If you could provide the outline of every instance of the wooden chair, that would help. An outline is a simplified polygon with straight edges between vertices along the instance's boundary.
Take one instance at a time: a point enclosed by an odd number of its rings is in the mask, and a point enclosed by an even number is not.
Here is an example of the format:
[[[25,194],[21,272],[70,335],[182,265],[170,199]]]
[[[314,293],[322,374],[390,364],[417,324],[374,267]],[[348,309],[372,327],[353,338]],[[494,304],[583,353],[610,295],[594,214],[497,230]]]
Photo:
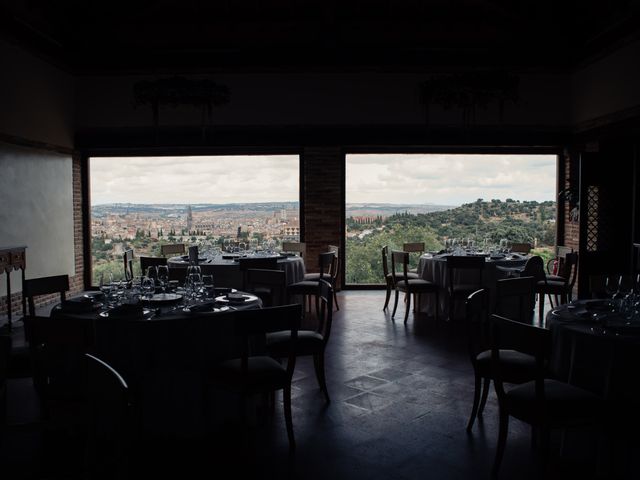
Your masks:
[[[395,295],[394,308],[392,314],[392,319],[395,315],[398,302],[399,292],[406,292],[406,308],[404,322],[406,325],[411,303],[411,295],[416,295],[416,308],[419,309],[420,301],[420,295],[426,293],[435,294],[435,320],[438,321],[439,296],[438,287],[436,284],[420,278],[410,278],[408,274],[409,253],[402,251],[392,251],[391,260],[393,282],[395,290]],[[399,273],[396,265],[400,265],[402,270]]]
[[[340,262],[339,247],[334,245],[328,245],[328,252],[333,252],[336,258],[335,262],[331,262],[327,270],[323,276],[325,280],[329,281],[332,287],[334,298],[333,304],[339,311],[339,307],[336,294],[338,278],[340,271]],[[305,280],[313,280],[315,281],[319,279],[321,274],[318,272],[314,273],[307,273],[304,277]],[[327,276],[330,278],[327,280]]]
[[[336,267],[331,267],[337,260],[334,252],[325,252],[318,255],[319,273],[318,278],[312,279],[307,279],[288,285],[287,289],[288,299],[293,295],[303,295],[303,303],[304,305],[304,300],[309,299],[317,294],[319,283],[320,280],[331,281],[331,277],[330,272]],[[317,297],[316,300],[316,315],[319,311],[319,305]]]
[[[389,251],[389,247],[386,245],[381,248],[383,272],[386,284],[386,293],[385,302],[383,307],[383,311],[387,309],[391,294],[391,291],[395,288],[393,280],[393,276],[389,269],[388,261]],[[409,279],[415,279],[419,278],[418,274],[414,272],[408,272],[407,274]]]
[[[578,252],[567,253],[564,260],[563,265],[562,275],[557,276],[553,275],[546,275],[544,279],[537,282],[535,289],[536,293],[539,294],[539,320],[542,321],[544,310],[544,295],[548,295],[552,306],[553,306],[552,294],[556,299],[556,304],[564,304],[571,301],[573,290],[577,276],[578,260]]]
[[[454,317],[455,300],[459,299],[466,299],[471,293],[482,288],[482,275],[485,264],[485,258],[480,256],[452,256],[446,257],[447,265],[447,275],[448,279],[447,286],[448,298],[449,318],[451,321]]]
[[[257,394],[267,394],[283,389],[284,414],[290,451],[295,451],[295,444],[291,408],[291,382],[295,366],[297,341],[302,311],[301,304],[260,309],[234,311],[235,318],[234,325],[235,334],[242,342],[242,351],[240,357],[223,362],[213,370],[211,380],[214,386],[239,394],[241,398],[240,406],[244,417],[245,397]],[[286,354],[287,362],[285,366],[269,356],[250,354],[250,346],[255,337],[281,331],[289,332],[288,350]]]
[[[148,267],[153,266],[158,267],[156,266],[167,265],[167,258],[163,257],[156,257],[140,256],[139,258],[141,271],[142,275],[146,274]]]
[[[313,330],[299,330],[295,351],[297,356],[313,356],[315,371],[318,384],[324,394],[327,404],[330,400],[326,383],[325,368],[325,352],[331,333],[333,309],[332,302],[333,298],[332,287],[328,282],[320,279],[317,296],[320,302],[320,312],[317,318],[317,327]],[[289,343],[291,337],[288,331],[271,333],[267,335],[267,350],[269,354],[277,358],[287,357],[290,347]]]
[[[247,286],[247,271],[250,269],[275,270],[278,270],[277,257],[248,257],[246,258],[239,258],[238,260],[239,268],[242,274],[243,280],[242,278],[243,290],[246,290]]]
[[[470,432],[477,417],[482,415],[487,400],[491,381],[493,377],[492,368],[490,334],[488,320],[490,310],[489,303],[489,293],[487,289],[480,289],[469,296],[466,301],[466,322],[469,354],[474,373],[475,383],[473,405],[466,431]],[[504,364],[507,378],[509,383],[523,383],[534,378],[535,358],[529,355],[513,351],[504,351],[501,360]]]
[[[563,271],[566,255],[573,252],[573,250],[571,247],[561,246],[555,246],[555,254],[554,258],[549,259],[546,264],[546,274],[551,280],[555,276],[561,276],[561,272]]]
[[[402,250],[406,252],[413,253],[418,253],[418,257],[424,253],[425,249],[425,242],[411,242],[409,243],[403,243],[403,247]],[[417,273],[417,268],[413,268],[408,271],[412,273]]]
[[[281,250],[284,253],[295,253],[302,257],[303,259],[306,258],[306,242],[283,242]]]
[[[193,245],[188,248],[188,255],[189,265],[199,265],[199,254],[198,247],[197,245]]]
[[[534,276],[520,276],[522,277],[504,279],[498,280],[496,284],[496,305],[493,313],[498,315],[525,323],[532,324],[534,316],[536,296],[535,289],[536,282]]]
[[[516,253],[525,254],[529,254],[533,246],[529,243],[512,243],[511,246],[511,252]]]
[[[133,267],[134,255],[133,249],[129,249],[124,252],[123,258],[124,264],[124,276],[126,281],[132,280],[134,275],[133,271]]]
[[[69,275],[57,275],[55,276],[44,277],[29,279],[25,279],[23,286],[23,296],[27,299],[28,313],[30,315],[35,315],[36,313],[35,302],[34,297],[58,293],[60,298],[60,302],[66,301],[66,293],[69,289]]]
[[[160,246],[160,253],[163,257],[170,256],[182,255],[186,252],[185,244],[165,244]]]
[[[128,476],[128,457],[132,441],[130,429],[131,403],[128,385],[121,375],[109,365],[102,360],[90,354],[86,354],[87,370],[88,428],[86,458],[86,465],[89,478],[107,478],[122,479]]]
[[[264,306],[279,306],[284,305],[287,301],[287,294],[286,275],[284,271],[271,269],[252,269],[246,271],[246,290],[256,295],[262,300]]]
[[[491,476],[496,477],[504,454],[508,432],[508,422],[510,416],[531,425],[535,432],[541,432],[542,465],[546,465],[549,445],[549,433],[551,429],[572,427],[597,424],[604,409],[604,402],[602,398],[592,393],[567,383],[548,378],[546,374],[546,360],[549,356],[551,345],[551,331],[515,321],[496,315],[491,315],[492,347],[491,354],[495,386],[499,404],[499,438]],[[534,379],[505,391],[504,383],[507,383],[508,367],[502,361],[505,357],[505,351],[515,351],[533,356],[535,360]]]

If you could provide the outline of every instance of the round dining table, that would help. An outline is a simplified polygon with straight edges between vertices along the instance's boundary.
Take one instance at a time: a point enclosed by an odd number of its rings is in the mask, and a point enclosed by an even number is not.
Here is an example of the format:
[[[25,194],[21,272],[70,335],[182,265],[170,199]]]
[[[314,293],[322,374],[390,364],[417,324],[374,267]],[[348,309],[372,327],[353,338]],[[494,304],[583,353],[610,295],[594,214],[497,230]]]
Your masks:
[[[556,308],[547,313],[545,327],[552,331],[551,369],[559,378],[603,396],[613,404],[620,414],[628,415],[629,411],[633,412],[636,421],[640,421],[636,406],[640,400],[640,376],[637,369],[640,365],[640,321],[628,319],[614,308],[611,301],[607,299],[581,299]]]
[[[242,288],[243,279],[238,260],[240,258],[251,258],[251,255],[242,256],[238,254],[225,254],[213,257],[203,256],[199,258],[199,264],[203,274],[205,273],[213,275],[215,284],[227,287]],[[273,255],[277,260],[277,265],[280,270],[285,271],[286,285],[302,281],[306,272],[303,258],[299,256],[291,256]],[[190,264],[188,256],[182,256],[172,257],[167,260],[168,268],[187,268]],[[268,258],[270,257],[261,255],[254,258]]]
[[[86,321],[92,334],[89,351],[115,368],[127,381],[140,416],[138,420],[141,428],[148,434],[159,436],[195,437],[216,428],[225,421],[224,411],[233,411],[232,404],[236,399],[222,392],[208,396],[203,394],[208,387],[206,381],[207,371],[222,361],[238,357],[243,347],[234,330],[234,310],[261,308],[263,302],[255,296],[242,292],[232,292],[242,295],[242,299],[228,299],[228,289],[218,291],[215,298],[184,308],[181,301],[167,302],[161,300],[161,294],[155,294],[159,301],[143,302],[139,306],[125,304],[111,308],[106,307],[100,292],[87,292],[54,307],[51,312],[52,321],[67,318]],[[213,404],[203,402],[205,398],[213,399]],[[260,340],[254,347],[261,349]]]
[[[425,254],[420,257],[417,271],[421,278],[439,286],[440,294],[439,316],[448,317],[448,288],[449,276],[447,268],[447,257],[452,254],[441,254],[437,255]],[[511,271],[523,268],[529,256],[514,253],[510,254],[474,254],[485,257],[485,266],[482,273],[482,286],[488,289],[492,298],[494,293],[497,280],[508,277]],[[421,310],[430,314],[434,314],[434,300],[432,295],[424,295],[421,301]],[[453,280],[458,283],[465,283],[464,275],[459,274]]]

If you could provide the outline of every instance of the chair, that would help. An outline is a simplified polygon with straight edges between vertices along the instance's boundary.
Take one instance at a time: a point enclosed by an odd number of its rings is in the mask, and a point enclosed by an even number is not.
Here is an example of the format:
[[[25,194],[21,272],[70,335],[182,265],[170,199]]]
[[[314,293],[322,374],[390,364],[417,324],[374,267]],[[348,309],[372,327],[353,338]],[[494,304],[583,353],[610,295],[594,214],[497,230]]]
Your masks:
[[[551,331],[515,321],[493,314],[491,320],[492,342],[493,342],[491,354],[495,386],[499,404],[499,438],[491,476],[496,477],[504,454],[508,432],[508,422],[510,416],[529,424],[537,431],[541,432],[541,449],[543,456],[543,466],[546,462],[549,444],[549,433],[551,429],[572,427],[597,424],[604,409],[604,402],[601,397],[573,385],[546,377],[545,361],[551,349]],[[514,387],[507,391],[504,387],[509,369],[502,361],[506,349],[531,355],[535,358],[534,379]]]
[[[563,269],[564,264],[566,255],[573,252],[573,250],[571,247],[561,246],[556,246],[555,250],[555,254],[554,258],[549,259],[546,264],[546,273],[552,280],[554,276],[560,276]]]
[[[318,290],[319,281],[322,280],[330,281],[331,277],[329,273],[335,268],[331,266],[338,260],[334,252],[325,252],[318,255],[319,273],[318,278],[307,280],[307,279],[288,285],[287,292],[290,299],[292,295],[301,295],[305,298],[309,298],[316,295]],[[319,311],[319,305],[317,297],[316,300],[316,315]]]
[[[578,252],[567,253],[564,261],[562,275],[558,276],[550,275],[546,275],[543,280],[537,281],[535,290],[539,297],[539,319],[542,321],[544,310],[544,295],[548,295],[552,306],[554,305],[550,295],[556,296],[556,304],[558,297],[561,304],[569,303],[572,299],[573,288],[577,277],[578,257]]]
[[[517,278],[500,279],[496,283],[496,305],[493,313],[515,320],[525,323],[531,324],[534,315],[536,298],[535,289],[536,282],[534,276],[522,276]]]
[[[34,387],[40,399],[45,418],[62,416],[70,422],[78,422],[86,404],[86,363],[83,356],[94,347],[94,333],[93,322],[72,316],[60,315],[55,318],[36,316],[24,316],[25,334],[31,356]]]
[[[186,249],[184,244],[165,244],[160,246],[160,254],[164,257],[171,255],[175,256],[176,255],[181,255],[185,253]]]
[[[28,311],[28,315],[35,315],[36,313],[34,296],[46,295],[58,293],[60,297],[60,302],[63,302],[66,298],[66,293],[69,289],[69,275],[58,275],[56,276],[43,277],[24,280],[23,288],[23,296],[27,299]]]
[[[328,251],[334,253],[336,258],[336,262],[331,262],[329,269],[323,277],[329,277],[329,281],[332,287],[334,298],[333,302],[337,310],[339,310],[336,293],[337,289],[337,284],[340,268],[340,262],[339,247],[334,245],[328,245]],[[304,277],[305,280],[318,280],[320,277],[320,273],[307,273]]]
[[[246,271],[246,289],[261,298],[264,306],[278,306],[283,305],[287,302],[286,295],[287,289],[285,272],[281,270],[265,269],[255,269],[251,268]]]
[[[474,292],[467,298],[465,306],[466,312],[466,321],[469,357],[474,371],[475,384],[473,405],[466,431],[470,432],[477,417],[482,415],[488,396],[491,381],[493,377],[488,319],[489,311],[489,293],[487,289],[481,289]],[[533,378],[533,370],[535,366],[535,360],[532,356],[513,351],[503,351],[502,361],[508,374],[508,382],[513,383],[522,383]]]
[[[317,296],[320,302],[320,312],[317,318],[318,322],[315,330],[299,330],[295,351],[297,356],[313,356],[315,371],[318,384],[324,395],[328,404],[330,399],[326,383],[325,368],[325,352],[331,332],[333,309],[332,303],[333,297],[332,286],[322,279],[319,283]],[[267,350],[269,354],[277,358],[286,357],[289,350],[290,335],[288,331],[271,333],[267,335]]]
[[[533,246],[529,243],[512,243],[511,246],[511,252],[516,253],[525,254],[529,254]]]
[[[389,270],[388,259],[389,253],[389,249],[387,245],[382,247],[382,260],[383,272],[386,284],[386,293],[385,302],[383,307],[383,311],[387,309],[391,294],[392,289],[394,289],[393,276]],[[407,275],[409,279],[416,279],[420,277],[417,273],[408,271]]]
[[[410,278],[408,274],[409,253],[402,251],[392,251],[391,259],[393,284],[395,289],[395,298],[392,319],[395,315],[397,308],[399,292],[401,291],[406,293],[406,308],[404,322],[406,324],[410,308],[411,300],[411,295],[417,295],[416,303],[416,307],[419,307],[420,294],[427,293],[435,294],[435,320],[438,320],[439,297],[438,288],[436,284],[420,278]],[[401,265],[402,270],[398,273],[396,264]]]
[[[301,305],[287,305],[284,306],[250,310],[235,311],[234,331],[236,336],[242,341],[242,351],[240,357],[223,362],[216,367],[212,373],[211,379],[214,385],[240,395],[242,411],[244,416],[244,400],[247,396],[257,394],[267,394],[283,389],[284,412],[290,451],[295,451],[295,445],[291,409],[291,383],[296,361],[296,346],[302,311]],[[250,345],[254,337],[280,331],[289,331],[289,337],[286,367],[269,356],[250,354]]]
[[[163,265],[167,265],[167,258],[163,257],[156,257],[140,256],[139,258],[140,262],[140,266],[142,275],[146,274],[148,267],[154,266],[155,267]]]
[[[134,254],[133,249],[125,250],[123,257],[124,265],[124,272],[125,280],[128,281],[132,280],[134,276],[133,271],[133,266]]]
[[[304,259],[306,256],[306,242],[283,242],[281,250],[284,253],[296,253]]]
[[[406,252],[413,253],[418,253],[418,256],[422,255],[425,250],[425,242],[412,242],[410,243],[403,243],[403,247],[402,250]],[[417,268],[408,270],[412,273],[417,273]]]
[[[188,255],[189,265],[199,265],[199,254],[198,247],[199,246],[195,245],[194,246],[190,246],[188,249]]]
[[[131,405],[128,385],[119,373],[102,360],[90,354],[85,354],[87,365],[87,396],[89,407],[86,465],[90,478],[126,478],[128,469],[127,460],[129,448],[131,442],[129,425]]]
[[[472,293],[477,290],[482,288],[482,275],[485,264],[485,258],[481,256],[456,256],[452,255],[447,257],[447,274],[448,280],[447,284],[449,316],[450,321],[454,318],[454,308],[456,299],[461,298],[465,299]]]
[[[251,258],[238,258],[239,270],[241,271],[243,279],[242,280],[243,290],[247,288],[247,270],[252,269],[274,270],[278,270],[277,259],[276,257],[259,257]]]

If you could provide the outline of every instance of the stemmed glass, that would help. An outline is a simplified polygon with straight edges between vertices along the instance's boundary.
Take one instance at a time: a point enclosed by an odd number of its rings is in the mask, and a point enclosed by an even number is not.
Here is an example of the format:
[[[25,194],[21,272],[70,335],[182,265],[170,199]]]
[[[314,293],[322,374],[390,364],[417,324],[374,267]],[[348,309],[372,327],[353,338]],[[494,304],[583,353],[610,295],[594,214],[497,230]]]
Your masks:
[[[148,277],[150,276],[146,276],[142,278],[141,284],[141,288],[143,297],[149,300],[152,298],[155,292],[155,279]]]
[[[106,273],[104,272],[100,274],[99,289],[103,293],[106,303],[110,305],[111,298],[111,294],[113,287],[113,275],[108,272]]]
[[[161,265],[157,267],[157,275],[158,281],[162,289],[163,296],[166,295],[166,287],[168,283],[169,279],[169,270],[167,265]]]
[[[214,280],[213,275],[207,274],[202,276],[202,281],[205,298],[209,300],[215,297],[215,291]]]

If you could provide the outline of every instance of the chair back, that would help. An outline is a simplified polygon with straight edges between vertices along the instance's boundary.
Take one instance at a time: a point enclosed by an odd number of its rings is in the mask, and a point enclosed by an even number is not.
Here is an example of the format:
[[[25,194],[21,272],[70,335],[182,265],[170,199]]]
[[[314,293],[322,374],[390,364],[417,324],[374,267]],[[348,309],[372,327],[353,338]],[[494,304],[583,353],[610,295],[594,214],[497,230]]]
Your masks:
[[[133,272],[133,268],[134,254],[133,249],[125,250],[123,257],[124,267],[124,272],[125,280],[128,281],[132,280],[134,275]]]
[[[235,313],[234,327],[235,335],[242,340],[241,365],[241,373],[246,376],[248,371],[248,360],[250,356],[252,341],[256,336],[278,331],[289,331],[291,335],[288,343],[289,347],[287,366],[287,375],[290,382],[295,367],[296,353],[295,348],[302,316],[302,305],[295,304],[261,309],[240,310]]]
[[[59,293],[60,295],[60,301],[63,302],[66,298],[66,293],[69,289],[69,275],[59,275],[54,276],[26,279],[23,284],[23,295],[27,300],[29,315],[35,315],[35,303],[34,298],[35,296]]]
[[[330,269],[330,274],[332,279],[332,283],[334,290],[336,287],[336,285],[339,274],[340,266],[340,247],[335,245],[328,245],[328,251],[333,252],[335,256],[335,262],[333,262]]]
[[[480,288],[482,284],[482,274],[485,264],[485,258],[481,256],[458,256],[452,255],[447,257],[446,258],[447,264],[448,282],[449,290],[452,291],[455,283],[455,277],[459,274],[465,277],[464,281],[456,282],[472,285],[476,285]]]
[[[525,254],[529,254],[532,248],[532,247],[531,243],[528,243],[524,242],[522,243],[511,243],[511,252]]]
[[[544,399],[545,361],[549,358],[551,349],[551,331],[509,319],[493,314],[491,318],[492,363],[495,385],[499,400],[502,404],[505,396],[504,383],[504,365],[500,360],[500,350],[514,350],[531,355],[536,358],[536,367],[534,372],[536,388],[536,396],[542,406]]]
[[[165,244],[160,246],[160,254],[165,257],[172,255],[180,255],[185,253],[186,249],[185,244]]]
[[[525,277],[533,277],[536,282],[545,280],[544,262],[541,256],[532,256],[527,260],[523,269],[520,274],[520,276]]]
[[[560,275],[565,261],[566,255],[573,252],[573,248],[564,246],[556,246],[555,251],[555,257],[551,259],[547,262],[546,269],[547,273],[556,275]],[[554,269],[554,264],[555,266],[555,272]]]
[[[404,281],[408,284],[408,275],[409,253],[404,251],[391,251],[391,270],[393,282],[394,286],[399,281]],[[398,266],[401,266],[402,271],[398,272]]]
[[[251,269],[246,270],[246,288],[248,292],[258,293],[260,289],[267,289],[269,297],[269,302],[266,302],[266,306],[280,306],[285,304],[286,300],[286,275],[284,271],[275,269]]]
[[[468,351],[472,363],[474,363],[479,352],[486,351],[489,346],[488,316],[489,314],[489,291],[486,289],[479,289],[468,296],[465,305],[465,317],[467,325]]]
[[[282,242],[282,252],[291,253],[296,253],[303,258],[307,257],[306,256],[306,243],[302,242]]]
[[[130,408],[129,388],[122,376],[113,368],[102,360],[90,354],[86,354],[87,370],[87,379],[89,410],[87,453],[87,466],[91,473],[90,478],[125,478],[127,467],[126,457],[127,447],[130,442],[129,428]]]
[[[524,323],[531,324],[534,318],[535,300],[535,281],[534,277],[527,276],[521,277],[502,279],[497,281],[496,288],[496,305],[494,313],[501,316]]]
[[[139,258],[141,271],[142,275],[146,274],[148,267],[153,266],[158,267],[156,266],[161,266],[167,265],[167,257],[156,257],[140,256]]]
[[[403,243],[403,251],[413,253],[418,253],[422,254],[425,250],[425,243],[423,242],[412,242],[410,243]]]
[[[335,253],[331,251],[327,252],[319,253],[318,259],[320,279],[325,279],[332,282],[332,273],[336,268],[336,264],[337,258]]]
[[[326,346],[330,336],[332,326],[333,304],[333,289],[330,283],[324,280],[320,280],[319,283],[317,296],[320,304],[319,315],[319,319],[317,331],[322,336],[324,345]]]
[[[565,284],[569,289],[573,289],[576,281],[577,276],[578,262],[578,252],[572,252],[566,254],[564,263],[563,263],[560,275],[565,279]]]
[[[389,251],[389,247],[386,245],[384,245],[381,250],[382,258],[383,273],[386,281],[386,279],[389,273],[388,259]]]

